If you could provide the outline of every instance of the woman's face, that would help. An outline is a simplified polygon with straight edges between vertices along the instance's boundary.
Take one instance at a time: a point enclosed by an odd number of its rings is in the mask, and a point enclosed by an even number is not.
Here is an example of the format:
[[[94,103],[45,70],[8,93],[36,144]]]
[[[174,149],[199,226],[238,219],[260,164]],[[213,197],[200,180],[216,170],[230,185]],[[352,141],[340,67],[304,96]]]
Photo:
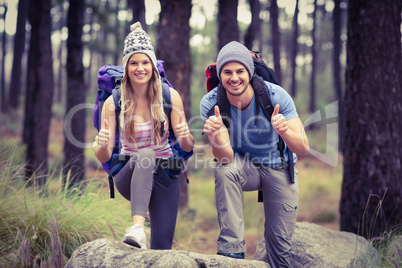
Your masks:
[[[132,55],[128,61],[127,66],[127,72],[128,78],[129,78],[132,85],[143,85],[148,83],[152,76],[153,72],[153,64],[149,57],[145,54],[141,53],[136,53]]]

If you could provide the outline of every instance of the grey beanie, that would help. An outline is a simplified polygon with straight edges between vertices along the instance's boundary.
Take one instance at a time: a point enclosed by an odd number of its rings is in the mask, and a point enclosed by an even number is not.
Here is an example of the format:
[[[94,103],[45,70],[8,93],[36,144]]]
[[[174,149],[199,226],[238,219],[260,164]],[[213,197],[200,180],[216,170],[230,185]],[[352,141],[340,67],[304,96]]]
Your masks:
[[[217,72],[219,80],[221,80],[221,72],[223,67],[228,63],[233,61],[238,62],[245,66],[248,72],[251,80],[254,72],[254,66],[253,59],[251,55],[249,50],[243,45],[236,41],[232,41],[224,46],[220,51],[217,58]]]

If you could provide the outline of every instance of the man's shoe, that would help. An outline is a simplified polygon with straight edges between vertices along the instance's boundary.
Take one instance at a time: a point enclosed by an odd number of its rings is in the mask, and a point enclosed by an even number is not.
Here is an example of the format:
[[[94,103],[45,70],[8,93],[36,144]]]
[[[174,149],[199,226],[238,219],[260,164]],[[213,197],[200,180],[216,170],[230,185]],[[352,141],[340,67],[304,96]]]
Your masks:
[[[127,227],[126,233],[123,238],[122,241],[123,242],[130,245],[143,249],[147,249],[146,244],[146,235],[144,229],[138,224],[136,224],[132,226],[128,228]]]
[[[220,255],[232,258],[239,259],[243,259],[245,258],[244,253],[230,253],[218,252],[217,255]]]

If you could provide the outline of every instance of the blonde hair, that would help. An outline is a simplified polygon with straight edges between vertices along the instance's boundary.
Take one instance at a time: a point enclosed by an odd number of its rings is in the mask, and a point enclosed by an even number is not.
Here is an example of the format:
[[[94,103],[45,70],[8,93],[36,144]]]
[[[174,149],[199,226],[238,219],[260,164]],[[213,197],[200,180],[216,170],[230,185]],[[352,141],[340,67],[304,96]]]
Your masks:
[[[122,131],[124,131],[127,141],[135,143],[135,121],[133,120],[135,117],[135,109],[137,100],[136,98],[128,76],[127,65],[125,67],[125,74],[120,88],[121,92],[120,104],[121,112],[119,120]],[[156,140],[154,141],[157,146],[161,143],[161,124],[166,118],[163,108],[163,100],[161,100],[161,94],[162,86],[159,74],[154,65],[153,66],[153,72],[148,84],[148,102],[151,112],[151,120],[153,133],[152,137]]]

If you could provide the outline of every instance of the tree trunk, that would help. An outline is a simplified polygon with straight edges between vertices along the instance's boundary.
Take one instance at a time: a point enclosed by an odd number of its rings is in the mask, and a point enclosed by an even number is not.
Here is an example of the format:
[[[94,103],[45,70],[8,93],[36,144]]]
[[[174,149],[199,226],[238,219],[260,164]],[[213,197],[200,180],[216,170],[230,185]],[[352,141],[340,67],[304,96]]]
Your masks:
[[[128,3],[129,8],[133,9],[132,10],[133,15],[132,24],[138,21],[141,23],[142,27],[146,32],[148,31],[148,27],[146,23],[145,16],[146,11],[145,8],[145,1],[143,0],[129,0]]]
[[[100,16],[99,18],[101,21],[102,28],[101,28],[99,33],[102,37],[102,41],[103,43],[101,51],[101,57],[104,63],[106,63],[110,62],[109,59],[109,54],[110,54],[108,50],[109,30],[108,28],[110,24],[109,14],[110,12],[109,5],[109,1],[111,0],[107,0],[103,1],[104,2],[104,6],[103,8],[105,13],[106,13],[104,17]]]
[[[191,74],[191,58],[189,41],[191,29],[189,23],[192,5],[190,0],[181,1],[179,0],[160,0],[161,8],[158,27],[157,54],[158,59],[164,60],[166,73],[168,79],[179,93],[183,101],[186,118],[189,119],[191,115],[191,100],[190,96]],[[184,173],[178,177],[181,185],[181,194],[179,206],[182,209],[188,207],[188,188]]]
[[[86,78],[87,84],[86,82],[87,89],[92,89],[92,84],[94,79],[93,78],[92,72],[93,64],[93,58],[94,52],[89,47],[88,51],[89,49],[88,55],[89,53],[89,64],[86,69]],[[92,37],[91,38],[95,35],[93,33],[94,17],[93,13],[86,12],[87,20],[86,24],[90,25],[88,35]],[[121,51],[123,48],[123,43],[121,46]],[[96,86],[93,87],[96,89],[97,89],[97,83]],[[93,94],[96,94],[96,91],[93,91]],[[124,22],[123,25],[125,25]]]
[[[282,84],[282,75],[280,61],[280,45],[281,47],[280,38],[280,33],[278,21],[279,15],[278,9],[277,0],[271,0],[270,10],[270,14],[271,32],[273,54],[274,68],[279,84]]]
[[[356,233],[368,238],[383,235],[386,230],[389,234],[393,228],[401,227],[402,222],[402,172],[401,168],[402,156],[402,122],[400,118],[402,111],[402,99],[401,86],[402,80],[400,26],[401,22],[400,13],[400,7],[398,1],[388,0],[381,1],[373,0],[350,0],[348,8],[346,85],[344,108],[345,122],[343,160],[343,180],[340,207],[341,218],[340,223],[341,230]]]
[[[6,112],[8,111],[8,104],[6,94],[5,72],[5,65],[6,49],[7,43],[6,24],[7,4],[5,0],[3,6],[4,7],[4,11],[3,16],[4,27],[2,37],[2,52],[1,73],[1,112],[5,113]]]
[[[17,25],[16,29],[16,33],[14,37],[14,46],[13,63],[11,77],[9,95],[9,103],[11,108],[15,109],[19,108],[19,101],[21,89],[21,80],[22,74],[25,74],[22,67],[22,61],[23,55],[25,51],[25,36],[26,32],[25,27],[28,14],[28,6],[29,2],[26,0],[19,0],[18,5]]]
[[[58,49],[57,56],[59,63],[57,71],[58,72],[57,77],[57,79],[56,84],[57,82],[56,90],[55,95],[56,93],[55,100],[58,103],[62,103],[63,98],[63,94],[65,91],[65,79],[63,79],[63,75],[65,72],[65,59],[64,55],[65,47],[65,40],[64,42],[60,35],[60,37],[60,43]],[[66,26],[65,19],[65,13],[64,4],[63,2],[60,6],[60,11],[61,17],[59,21],[59,26],[58,26],[60,31]]]
[[[29,16],[31,27],[30,49],[28,59],[28,70],[27,93],[24,130],[24,139],[27,144],[27,176],[30,177],[35,171],[36,175],[36,185],[41,186],[45,181],[45,177],[48,171],[47,154],[51,116],[51,111],[53,95],[53,84],[52,52],[50,34],[51,36],[51,18],[50,14],[51,6],[51,0],[38,0],[29,9]]]
[[[248,28],[244,38],[244,44],[249,50],[253,50],[253,44],[257,37],[261,36],[261,24],[260,13],[261,7],[260,0],[248,0],[250,7],[252,18],[251,22]]]
[[[314,0],[314,10],[312,15],[313,21],[313,26],[311,34],[312,42],[311,51],[312,59],[311,66],[310,87],[310,98],[309,111],[312,115],[315,112],[316,108],[316,85],[315,81],[316,77],[316,64],[317,60],[316,47],[316,22],[317,4],[317,0]],[[310,125],[311,129],[314,125]]]
[[[333,21],[333,79],[334,87],[338,102],[338,106],[339,130],[338,128],[339,143],[338,148],[342,151],[343,136],[342,132],[343,128],[343,109],[342,111],[343,104],[343,100],[341,72],[341,63],[340,58],[342,45],[340,35],[341,37],[341,9],[340,5],[342,0],[334,0]]]
[[[71,132],[71,137],[66,134],[64,145],[64,176],[71,170],[71,176],[69,179],[69,187],[73,186],[85,178],[85,167],[84,148],[74,141],[85,143],[85,134],[86,124],[85,119],[86,110],[82,108],[73,113],[72,109],[85,102],[86,96],[86,90],[84,80],[84,67],[82,63],[83,52],[82,33],[85,4],[82,0],[70,0],[70,3],[67,18],[68,35],[67,46],[67,96],[66,113],[72,116],[66,116],[65,124],[65,129]]]
[[[291,97],[295,97],[297,93],[297,78],[296,80],[297,72],[296,73],[297,69],[296,59],[298,52],[298,43],[297,41],[299,33],[298,19],[299,7],[298,9],[299,1],[300,0],[296,0],[295,8],[292,25],[292,31],[291,52]]]
[[[217,16],[218,24],[218,51],[226,44],[232,41],[239,41],[239,37],[240,35],[238,25],[237,16],[238,0],[218,0],[218,18]]]

